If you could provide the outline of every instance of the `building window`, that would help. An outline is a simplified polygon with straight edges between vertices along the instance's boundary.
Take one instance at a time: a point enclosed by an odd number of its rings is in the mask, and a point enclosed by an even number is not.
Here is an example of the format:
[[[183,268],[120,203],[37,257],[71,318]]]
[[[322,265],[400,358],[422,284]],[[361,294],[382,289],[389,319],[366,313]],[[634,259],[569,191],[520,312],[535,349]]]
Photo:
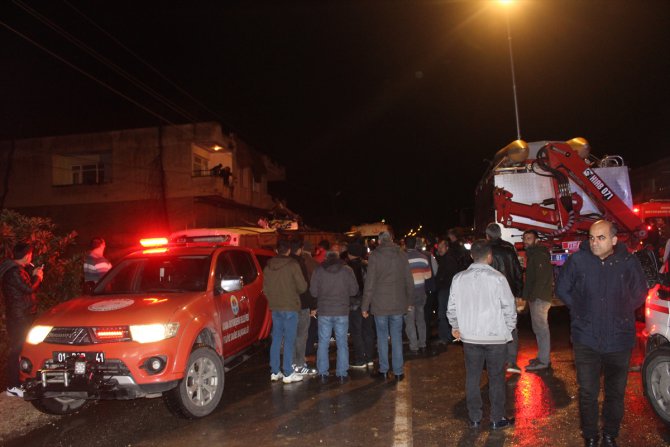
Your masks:
[[[208,163],[207,159],[197,154],[193,154],[193,175],[197,177],[201,176],[205,176],[209,175]]]
[[[53,184],[58,186],[63,185],[93,185],[107,183],[111,182],[111,177],[112,156],[111,152],[106,152],[102,153],[77,154],[59,155],[52,155],[52,162]]]

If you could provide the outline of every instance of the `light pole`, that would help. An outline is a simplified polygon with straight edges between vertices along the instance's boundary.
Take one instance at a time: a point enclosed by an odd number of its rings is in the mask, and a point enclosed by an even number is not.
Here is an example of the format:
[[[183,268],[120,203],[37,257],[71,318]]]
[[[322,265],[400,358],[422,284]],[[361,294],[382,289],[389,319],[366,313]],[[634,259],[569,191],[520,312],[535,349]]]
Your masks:
[[[519,117],[516,82],[515,77],[515,71],[513,55],[513,50],[511,32],[509,9],[514,0],[498,0],[502,5],[506,7],[505,13],[506,21],[508,44],[510,62],[512,79],[512,84],[514,101],[517,135],[517,140],[521,140],[521,135]]]

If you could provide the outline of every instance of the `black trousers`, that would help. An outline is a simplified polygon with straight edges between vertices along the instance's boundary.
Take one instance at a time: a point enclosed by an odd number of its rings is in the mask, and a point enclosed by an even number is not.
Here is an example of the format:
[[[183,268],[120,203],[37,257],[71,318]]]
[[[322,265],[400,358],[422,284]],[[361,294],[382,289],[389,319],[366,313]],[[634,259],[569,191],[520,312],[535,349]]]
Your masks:
[[[596,437],[599,433],[598,426],[598,399],[600,391],[600,377],[602,372],[604,379],[604,400],[602,412],[603,420],[603,432],[614,437],[618,436],[620,426],[624,413],[624,398],[628,375],[631,349],[610,353],[600,353],[584,345],[575,343],[573,347],[579,388],[579,403],[582,435],[586,438]]]
[[[373,326],[374,318],[363,318],[360,307],[349,312],[349,329],[351,337],[353,349],[353,354],[352,356],[354,363],[369,362],[373,360],[375,351],[375,331]]]
[[[8,319],[6,323],[8,336],[8,350],[6,368],[8,388],[20,386],[19,373],[19,366],[20,356],[23,346],[24,341],[34,319],[31,315],[20,319]]]
[[[482,399],[480,386],[484,365],[487,366],[489,397],[491,407],[490,416],[492,422],[498,422],[504,417],[506,400],[505,369],[505,361],[507,353],[507,344],[479,344],[463,343],[466,374],[466,402],[470,421],[479,422],[482,418]]]

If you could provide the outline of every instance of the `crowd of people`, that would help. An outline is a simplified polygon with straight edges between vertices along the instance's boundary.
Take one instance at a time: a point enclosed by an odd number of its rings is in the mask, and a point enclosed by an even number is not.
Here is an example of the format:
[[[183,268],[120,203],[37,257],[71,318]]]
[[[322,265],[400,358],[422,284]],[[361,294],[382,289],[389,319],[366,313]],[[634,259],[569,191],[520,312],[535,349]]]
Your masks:
[[[486,227],[486,239],[474,241],[468,251],[452,229],[432,247],[422,247],[422,240],[409,236],[399,245],[388,232],[382,232],[370,254],[360,240],[343,245],[321,242],[313,254],[298,241],[279,241],[276,256],[265,266],[265,291],[272,312],[273,328],[270,356],[271,380],[292,383],[314,374],[324,383],[330,382],[329,347],[333,334],[337,348],[335,378],[340,383],[347,383],[349,368],[374,368],[373,377],[398,382],[404,380],[404,356],[419,356],[427,352],[434,306],[437,310],[437,345],[448,346],[455,341],[462,342],[465,366],[465,390],[469,425],[473,430],[481,427],[483,415],[480,382],[485,370],[488,377],[491,429],[503,429],[514,425],[514,418],[505,415],[505,372],[519,375],[517,310],[527,303],[537,344],[537,355],[524,366],[527,372],[540,372],[551,368],[548,314],[555,295],[570,309],[572,338],[579,393],[580,424],[585,446],[615,446],[623,412],[630,356],[635,343],[635,310],[643,304],[647,291],[644,273],[637,258],[618,242],[615,224],[603,220],[594,223],[579,250],[568,258],[556,279],[549,251],[534,229],[523,232],[525,264],[523,269],[514,245],[502,239],[500,226],[494,222]],[[604,376],[603,426],[599,429],[598,398]],[[316,368],[308,366],[305,354],[317,341]],[[317,327],[318,340],[309,337],[310,327]],[[403,326],[409,347],[403,351]],[[349,354],[348,333],[353,353]],[[280,364],[282,344],[284,359]]]

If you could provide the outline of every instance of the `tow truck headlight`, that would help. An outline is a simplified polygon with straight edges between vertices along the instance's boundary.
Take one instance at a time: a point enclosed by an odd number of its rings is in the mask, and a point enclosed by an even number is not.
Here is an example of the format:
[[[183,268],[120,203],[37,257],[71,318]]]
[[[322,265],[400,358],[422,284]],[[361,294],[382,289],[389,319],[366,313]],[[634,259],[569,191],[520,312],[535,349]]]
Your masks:
[[[173,337],[178,333],[179,323],[169,323],[167,324],[132,325],[131,324],[130,330],[133,341],[141,343],[147,343],[159,341]]]
[[[26,342],[32,345],[36,345],[44,341],[44,340],[50,332],[53,327],[51,326],[44,326],[38,325],[31,328],[26,338]]]

